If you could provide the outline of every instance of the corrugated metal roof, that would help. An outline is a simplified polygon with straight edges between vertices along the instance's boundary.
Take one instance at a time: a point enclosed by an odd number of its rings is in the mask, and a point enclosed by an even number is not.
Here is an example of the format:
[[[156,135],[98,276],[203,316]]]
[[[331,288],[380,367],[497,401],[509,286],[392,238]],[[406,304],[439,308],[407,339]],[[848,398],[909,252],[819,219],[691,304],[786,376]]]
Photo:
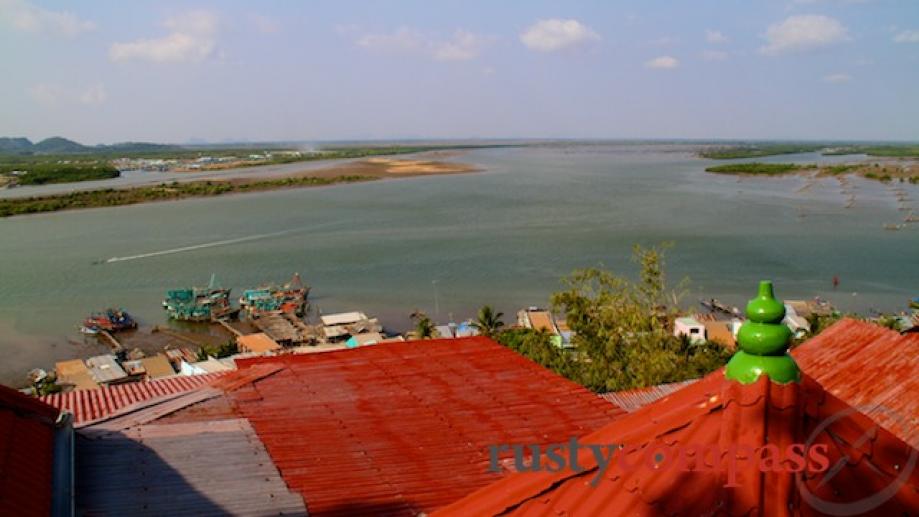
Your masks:
[[[577,456],[582,472],[567,468],[558,472],[525,472],[513,474],[433,514],[438,516],[513,515],[821,515],[829,508],[855,510],[859,504],[878,503],[878,507],[862,507],[862,512],[874,515],[916,515],[919,511],[919,471],[913,463],[919,452],[827,392],[816,381],[804,375],[801,383],[775,384],[764,375],[756,383],[745,385],[725,379],[721,370],[675,393],[582,438],[581,444],[625,444],[606,471],[600,473],[592,450],[582,448]],[[774,445],[780,449],[809,442],[826,446],[830,470],[795,475],[787,469],[761,469],[753,456],[730,447]],[[685,469],[674,464],[679,446],[715,446],[723,453],[685,455]],[[735,460],[736,478],[730,482],[728,465]],[[884,499],[886,487],[890,487],[890,498]]]
[[[42,401],[58,409],[65,409],[73,413],[75,425],[108,416],[126,406],[161,396],[184,392],[206,385],[220,376],[223,372],[193,376],[178,376],[142,382],[131,383],[86,390],[78,390],[65,393],[57,393],[39,397]]]
[[[694,379],[685,381],[620,391],[600,394],[599,396],[608,402],[612,403],[628,412],[633,412],[645,406],[671,394],[676,391],[697,381],[699,379]]]
[[[58,414],[58,410],[7,387],[0,385],[0,515],[14,516],[27,515],[47,515],[51,514],[54,450],[54,424]]]
[[[119,364],[114,355],[101,355],[90,358],[86,360],[86,365],[89,369],[95,381],[101,384],[114,381],[125,378],[127,374]]]
[[[345,325],[368,319],[367,315],[362,312],[347,312],[345,313],[341,313],[324,315],[320,318],[324,326],[330,326]]]
[[[92,433],[92,438],[83,436],[84,431],[78,433],[76,472],[76,509],[78,515],[307,515],[302,498],[288,489],[250,424],[243,418],[194,423],[137,425],[121,432]]]
[[[847,318],[842,320],[792,351],[792,354],[803,369],[829,392],[853,406],[857,406],[869,416],[915,448],[919,449],[919,334],[902,334],[876,325]]]
[[[265,333],[256,333],[237,337],[237,342],[240,348],[243,350],[255,353],[262,353],[279,349],[282,347],[279,344]]]
[[[501,477],[500,473],[489,472],[488,445],[504,443],[552,443],[591,431],[625,413],[578,386],[485,337],[395,343],[345,351],[239,360],[239,371],[228,374],[213,385],[228,390],[226,395],[177,412],[163,419],[170,422],[195,421],[232,410],[250,421],[289,486],[303,495],[311,515],[389,514],[410,515],[433,510]],[[282,367],[278,372],[257,371],[268,366]]]

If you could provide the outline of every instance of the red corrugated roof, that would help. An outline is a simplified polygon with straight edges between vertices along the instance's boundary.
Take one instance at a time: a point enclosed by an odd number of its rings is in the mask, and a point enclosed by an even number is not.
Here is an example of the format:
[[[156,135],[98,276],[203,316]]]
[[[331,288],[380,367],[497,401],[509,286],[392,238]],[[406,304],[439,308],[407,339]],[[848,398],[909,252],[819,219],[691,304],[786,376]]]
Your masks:
[[[42,401],[54,407],[70,411],[74,416],[74,424],[77,425],[108,416],[127,406],[157,397],[188,391],[206,385],[227,372],[219,372],[209,374],[190,376],[179,376],[140,382],[109,386],[86,390],[77,390],[65,393],[57,393],[40,397]]]
[[[800,384],[777,385],[764,376],[757,382],[746,386],[726,379],[720,370],[700,381],[582,438],[581,444],[624,444],[626,448],[617,452],[625,461],[615,460],[594,486],[591,479],[598,475],[597,463],[589,449],[577,455],[584,472],[567,469],[557,472],[515,473],[446,507],[434,515],[749,515],[816,515],[840,508],[878,515],[916,515],[919,511],[919,471],[915,462],[919,452],[830,394],[805,374]],[[718,446],[724,452],[731,445],[757,447],[772,443],[782,449],[793,443],[809,443],[827,445],[830,470],[797,477],[789,472],[762,472],[751,460],[738,459],[735,483],[729,486],[726,464],[732,457],[750,458],[728,452],[710,459],[719,469],[700,470],[705,460],[702,454],[687,456],[690,473],[678,468],[624,467],[641,461],[646,451],[673,451],[682,446]],[[886,487],[893,487],[885,500]]]
[[[0,515],[18,516],[35,515],[49,515],[51,511],[54,424],[58,414],[58,410],[0,384]]]
[[[801,367],[830,393],[859,409],[915,448],[919,449],[919,334],[902,334],[873,324],[851,319],[843,319],[794,350],[792,354]]]
[[[669,395],[698,380],[696,379],[686,381],[663,384],[653,386],[600,394],[599,396],[608,402],[612,403],[628,412],[633,412],[645,406]]]
[[[211,400],[170,415],[164,421],[198,420],[211,414],[226,417],[229,408],[250,421],[288,485],[304,496],[310,515],[411,515],[436,509],[500,478],[501,473],[489,472],[488,445],[514,442],[545,443],[563,441],[592,431],[625,413],[583,388],[543,368],[487,338],[477,337],[386,344],[336,352],[238,360],[240,371],[227,374],[218,384],[227,390],[226,400]],[[284,366],[278,372],[262,372],[241,384],[229,381],[270,365]]]

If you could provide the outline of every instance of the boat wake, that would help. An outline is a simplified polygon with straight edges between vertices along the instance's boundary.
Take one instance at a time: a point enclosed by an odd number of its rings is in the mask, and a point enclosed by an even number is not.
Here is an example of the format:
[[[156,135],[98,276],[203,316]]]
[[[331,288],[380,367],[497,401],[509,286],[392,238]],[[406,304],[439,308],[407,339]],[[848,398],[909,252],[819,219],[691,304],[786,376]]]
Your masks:
[[[93,264],[105,264],[143,259],[204,249],[235,244],[257,240],[275,237],[291,233],[296,230],[284,230],[276,232],[255,235],[232,239],[211,242],[188,246],[121,257],[113,257],[103,260],[94,261]]]

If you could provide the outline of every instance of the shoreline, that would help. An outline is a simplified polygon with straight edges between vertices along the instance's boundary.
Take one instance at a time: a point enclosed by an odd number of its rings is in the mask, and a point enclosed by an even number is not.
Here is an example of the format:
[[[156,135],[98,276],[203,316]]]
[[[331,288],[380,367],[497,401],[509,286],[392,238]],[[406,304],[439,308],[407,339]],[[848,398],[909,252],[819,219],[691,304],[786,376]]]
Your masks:
[[[176,181],[149,186],[87,190],[42,196],[0,199],[0,219],[12,217],[73,210],[131,205],[158,202],[270,191],[274,190],[304,188],[423,176],[465,174],[482,171],[480,167],[470,164],[444,161],[459,154],[451,152],[432,152],[429,159],[422,155],[414,159],[383,157],[374,157],[317,169],[306,169],[268,178],[256,176],[238,176],[230,178],[211,177],[187,182]]]
[[[829,177],[843,177],[854,175],[859,177],[884,183],[898,182],[919,183],[919,165],[916,161],[899,159],[887,159],[833,165],[826,165],[793,163],[745,162],[705,167],[705,171],[711,174],[730,175],[740,177],[786,177],[790,176],[824,178]]]

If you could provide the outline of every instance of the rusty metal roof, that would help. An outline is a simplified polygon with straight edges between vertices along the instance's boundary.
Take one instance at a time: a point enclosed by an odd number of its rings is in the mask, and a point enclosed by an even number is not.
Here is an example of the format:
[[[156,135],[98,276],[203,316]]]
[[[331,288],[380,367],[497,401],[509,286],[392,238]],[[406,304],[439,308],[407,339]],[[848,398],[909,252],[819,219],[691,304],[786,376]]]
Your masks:
[[[630,413],[671,394],[698,380],[696,379],[653,386],[600,394],[600,397]]]
[[[65,393],[57,393],[39,397],[42,401],[58,409],[65,409],[73,413],[75,425],[106,417],[130,405],[161,396],[184,392],[206,385],[225,373],[219,373],[191,376],[178,376],[147,381],[102,387],[86,390],[77,390]]]
[[[289,487],[303,495],[311,515],[349,515],[353,513],[403,515],[430,512],[502,477],[500,473],[489,472],[488,445],[504,443],[552,443],[588,433],[625,413],[586,390],[485,337],[395,343],[346,351],[239,360],[239,370],[227,374],[213,385],[226,390],[226,395],[172,413],[160,421],[173,423],[198,422],[208,418],[226,418],[228,411],[249,420]],[[277,371],[257,371],[271,365]]]
[[[824,387],[830,393],[862,411],[915,448],[919,449],[919,334],[903,334],[869,323],[847,318],[842,320],[791,352],[801,368]]]
[[[76,471],[76,512],[81,515],[306,515],[303,498],[288,489],[248,421],[243,418],[204,422],[173,424],[148,423],[113,432],[95,432],[91,426],[78,433]]]
[[[54,426],[59,410],[7,387],[0,385],[0,515],[50,515],[52,507],[52,493],[54,454]]]
[[[554,473],[548,471],[515,473],[432,514],[441,516],[494,515],[820,515],[840,508],[878,515],[916,515],[919,511],[919,469],[915,463],[919,452],[823,389],[818,383],[805,374],[800,383],[776,384],[765,376],[747,385],[725,379],[721,369],[702,380],[580,439],[582,444],[625,444],[606,472],[600,474],[591,449],[581,449],[576,457],[585,470],[580,473],[568,468]],[[809,443],[826,445],[829,470],[796,475],[786,470],[761,469],[750,455],[727,448],[731,446],[760,447],[770,443],[783,451],[792,443]],[[718,455],[686,454],[686,468],[678,468],[669,454],[687,446],[713,446],[724,452]],[[730,484],[727,465],[736,459],[736,478]]]

